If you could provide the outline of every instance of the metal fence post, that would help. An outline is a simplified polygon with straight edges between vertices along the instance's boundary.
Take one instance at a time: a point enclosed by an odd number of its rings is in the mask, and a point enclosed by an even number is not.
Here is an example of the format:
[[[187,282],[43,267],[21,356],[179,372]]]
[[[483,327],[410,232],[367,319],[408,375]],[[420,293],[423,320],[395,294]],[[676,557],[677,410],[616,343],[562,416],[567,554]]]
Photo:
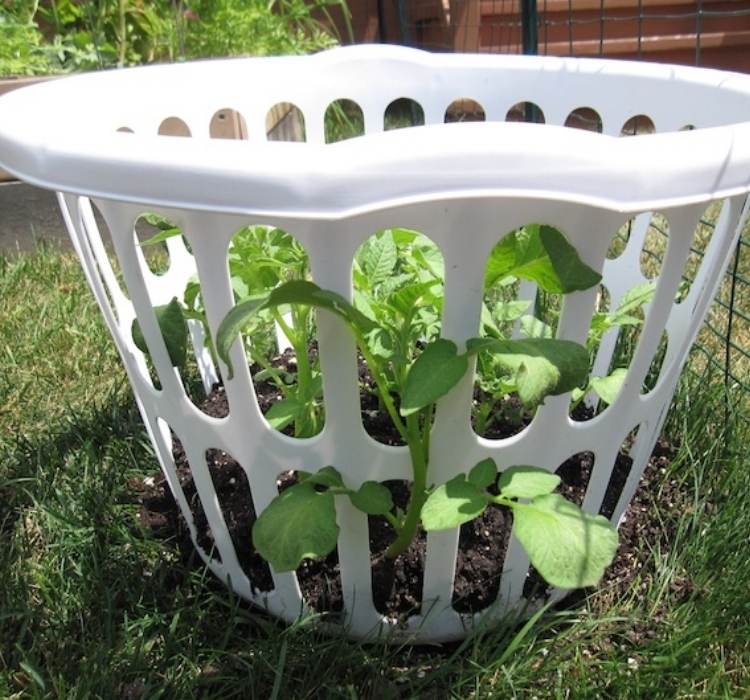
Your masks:
[[[536,55],[538,52],[538,23],[537,0],[522,0],[522,40],[523,54],[528,55]]]

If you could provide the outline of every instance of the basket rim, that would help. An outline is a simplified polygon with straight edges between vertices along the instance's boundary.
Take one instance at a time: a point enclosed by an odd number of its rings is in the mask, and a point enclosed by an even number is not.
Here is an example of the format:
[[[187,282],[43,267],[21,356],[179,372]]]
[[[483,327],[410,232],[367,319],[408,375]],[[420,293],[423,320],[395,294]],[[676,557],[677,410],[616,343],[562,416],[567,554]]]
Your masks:
[[[315,55],[210,60],[77,75],[22,88],[0,98],[0,166],[22,179],[46,189],[165,207],[293,218],[340,219],[375,210],[434,200],[483,197],[529,197],[572,202],[627,212],[699,203],[750,192],[750,76],[709,69],[614,60],[474,54],[437,54],[396,46],[364,45],[332,49]],[[666,132],[626,139],[557,126],[490,121],[478,123],[442,124],[370,134],[334,144],[233,141],[204,138],[177,139],[151,135],[93,131],[85,125],[74,131],[61,115],[79,116],[92,109],[90,98],[76,101],[76,93],[100,94],[103,99],[145,80],[153,85],[169,80],[195,81],[218,70],[282,70],[296,73],[372,61],[406,62],[432,72],[457,67],[480,70],[486,68],[577,74],[584,73],[611,80],[616,76],[684,82],[747,101],[747,121],[686,132]]]

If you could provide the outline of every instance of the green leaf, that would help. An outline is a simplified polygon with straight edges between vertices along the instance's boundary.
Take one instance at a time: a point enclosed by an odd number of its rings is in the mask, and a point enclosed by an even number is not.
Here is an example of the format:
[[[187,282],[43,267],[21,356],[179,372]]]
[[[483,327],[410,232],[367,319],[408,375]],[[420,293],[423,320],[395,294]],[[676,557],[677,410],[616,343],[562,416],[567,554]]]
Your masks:
[[[404,273],[396,274],[395,272],[380,283],[378,285],[375,291],[379,299],[380,298],[385,298],[392,294],[400,288],[410,283],[414,283],[414,274]]]
[[[394,356],[394,340],[391,334],[384,329],[380,328],[368,335],[366,340],[370,351],[374,356],[388,360]]]
[[[249,298],[233,307],[221,322],[217,333],[216,346],[217,354],[224,362],[228,368],[227,380],[231,380],[234,374],[234,370],[229,357],[229,352],[240,331],[248,325],[261,310],[265,308],[268,301],[268,296],[264,295]]]
[[[260,515],[251,529],[254,548],[278,572],[292,571],[298,567],[304,558],[324,557],[336,547],[339,529],[336,520],[334,496],[328,491],[318,493],[310,482],[306,480],[287,489],[274,499]]]
[[[515,373],[515,380],[521,401],[528,407],[534,407],[540,404],[546,396],[563,394],[574,389],[585,382],[589,368],[589,355],[584,347],[571,341],[552,339],[503,340],[492,338],[482,338],[467,340],[467,353],[471,354],[486,350],[492,352],[499,363]]]
[[[169,229],[161,230],[156,234],[148,239],[139,243],[140,247],[144,247],[157,244],[165,241],[169,239],[182,234],[181,228],[170,228]]]
[[[520,318],[526,311],[532,302],[528,300],[520,300],[516,301],[500,302],[495,305],[492,312],[492,316],[495,321],[502,323],[514,321]]]
[[[361,291],[355,286],[353,293],[353,303],[355,307],[369,318],[376,319],[376,310],[371,303],[371,297]],[[355,280],[355,285],[357,284]]]
[[[605,377],[592,377],[590,383],[591,387],[607,405],[614,402],[621,389],[628,372],[628,368],[618,368]]]
[[[561,480],[559,476],[537,467],[524,465],[516,465],[504,470],[498,479],[498,488],[501,495],[510,498],[532,498],[551,493],[559,484]]]
[[[321,397],[323,389],[322,376],[319,372],[314,371],[308,388],[307,395],[303,400],[309,401]]]
[[[621,326],[632,326],[639,325],[643,323],[643,319],[630,315],[616,315],[616,325]]]
[[[396,265],[398,257],[398,249],[390,230],[384,230],[375,236],[368,245],[362,263],[369,280],[370,286],[374,286],[386,280],[392,273]]]
[[[528,315],[521,318],[520,327],[520,333],[522,337],[529,338],[553,338],[554,334],[552,327],[533,316]]]
[[[587,265],[581,260],[575,248],[571,245],[560,231],[550,226],[542,225],[539,230],[539,235],[559,281],[560,287],[559,292],[566,293],[588,289],[600,283],[603,277]]]
[[[613,316],[616,318],[622,315],[629,315],[634,311],[640,308],[653,299],[656,289],[656,281],[649,281],[633,287],[624,294]],[[620,324],[619,320],[615,322]]]
[[[187,356],[187,349],[188,329],[186,320],[183,313],[182,307],[175,296],[167,305],[154,307],[154,311],[158,325],[165,343],[171,364],[176,367],[184,366]],[[138,349],[147,354],[149,353],[148,347],[137,319],[133,319],[131,330],[134,343]]]
[[[609,314],[602,312],[597,312],[593,314],[589,334],[589,339],[601,337],[604,333],[612,327],[611,318]]]
[[[406,378],[401,399],[401,414],[407,416],[418,411],[448,393],[464,375],[469,367],[466,355],[458,355],[457,346],[451,341],[444,339],[438,339],[428,345],[410,368]]]
[[[175,225],[168,219],[162,215],[151,212],[142,215],[142,218],[150,225],[160,229],[161,230],[169,230],[175,228]]]
[[[254,374],[254,380],[257,382],[272,380],[276,377],[280,378],[284,384],[293,384],[296,380],[296,373],[285,371],[281,369],[270,368],[261,370]]]
[[[579,507],[557,494],[548,494],[535,498],[530,504],[519,504],[513,507],[514,522],[513,532],[529,555],[531,562],[549,584],[567,589],[596,585],[614,558],[618,544],[617,532],[606,518],[600,515],[592,516],[583,512]]]
[[[486,333],[492,337],[500,338],[502,335],[500,330],[496,324],[489,309],[485,303],[482,304],[481,319],[481,323]]]
[[[306,483],[324,486],[331,488],[344,488],[344,484],[340,473],[333,466],[325,466],[317,472],[307,475],[304,480]]]
[[[305,410],[305,404],[293,398],[287,398],[273,404],[265,414],[265,418],[274,429],[278,430],[282,430],[300,417]]]
[[[497,475],[497,467],[495,461],[491,458],[487,458],[477,463],[470,471],[468,475],[468,481],[480,489],[488,488],[494,481]]]
[[[183,302],[188,309],[194,309],[198,300],[201,289],[200,288],[200,284],[197,278],[191,278],[186,285],[186,287],[183,296]]]
[[[237,299],[243,300],[250,295],[250,290],[247,284],[240,275],[232,275],[230,281],[232,289]]]
[[[331,291],[323,290],[313,283],[305,280],[291,280],[277,287],[267,295],[252,297],[238,304],[231,309],[222,321],[217,332],[216,347],[219,358],[226,364],[229,370],[227,380],[233,377],[233,369],[229,357],[230,350],[238,335],[260,311],[288,304],[301,304],[325,309],[337,315],[364,334],[377,327],[374,322],[352,306],[340,295]]]
[[[33,663],[27,659],[19,661],[19,666],[31,679],[41,691],[46,691],[46,684],[42,675],[38,669]]]
[[[411,245],[419,235],[417,232],[409,229],[399,228],[393,228],[389,230],[397,246],[402,246]]]
[[[513,276],[533,281],[546,291],[556,293],[567,293],[590,288],[601,281],[601,276],[582,261],[578,255],[576,250],[567,240],[563,234],[553,227],[544,225],[530,225],[509,234],[493,249],[488,262],[485,278],[485,289],[509,276]]]
[[[617,309],[611,313],[598,312],[593,315],[588,341],[590,345],[594,344],[609,330],[614,327],[641,325],[643,319],[633,314],[640,313],[640,309],[652,299],[655,293],[656,282],[650,281],[629,289],[623,296]]]
[[[371,515],[383,515],[390,512],[393,508],[393,501],[390,491],[383,485],[374,481],[365,481],[357,492],[350,492],[349,497],[352,503],[356,508],[365,513]]]
[[[431,242],[426,241],[422,244],[413,246],[412,255],[418,266],[424,269],[434,279],[442,280],[445,278],[444,269],[444,261],[441,251]]]
[[[402,316],[408,318],[414,314],[418,306],[423,300],[425,296],[429,295],[430,291],[435,285],[439,284],[439,280],[426,281],[428,282],[414,284],[403,287],[391,295],[388,300],[388,304]]]
[[[435,489],[426,500],[421,513],[422,523],[426,531],[451,529],[471,520],[482,513],[490,501],[490,497],[474,484],[466,480],[466,476],[461,474]]]

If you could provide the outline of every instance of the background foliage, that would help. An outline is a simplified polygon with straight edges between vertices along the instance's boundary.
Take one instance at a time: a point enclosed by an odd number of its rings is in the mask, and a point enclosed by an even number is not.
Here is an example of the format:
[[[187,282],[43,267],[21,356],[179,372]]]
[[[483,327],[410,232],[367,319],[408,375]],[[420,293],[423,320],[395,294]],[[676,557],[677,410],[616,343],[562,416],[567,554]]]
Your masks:
[[[158,0],[148,2],[141,0],[6,0],[0,4],[0,76],[43,74],[196,58],[238,55],[266,55],[310,52],[332,46],[338,42],[327,19],[329,6],[339,5],[345,9],[345,0]]]

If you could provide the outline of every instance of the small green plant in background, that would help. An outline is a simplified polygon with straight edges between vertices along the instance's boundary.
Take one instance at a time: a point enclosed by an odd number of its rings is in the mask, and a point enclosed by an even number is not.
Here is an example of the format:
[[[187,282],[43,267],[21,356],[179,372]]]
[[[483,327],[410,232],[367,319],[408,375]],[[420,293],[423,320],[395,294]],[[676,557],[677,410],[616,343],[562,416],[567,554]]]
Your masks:
[[[322,381],[317,355],[310,357],[308,339],[312,337],[314,324],[310,306],[291,306],[281,310],[277,307],[262,309],[245,328],[245,351],[250,360],[261,368],[254,379],[272,381],[282,394],[282,400],[274,403],[266,414],[266,418],[275,429],[282,430],[293,423],[296,437],[309,437],[318,433],[322,427]],[[310,278],[306,252],[289,234],[277,228],[259,225],[244,227],[232,237],[228,252],[230,280],[237,301],[261,298],[285,282]],[[199,283],[196,277],[187,284],[182,300],[175,297],[167,305],[155,307],[154,311],[172,363],[175,367],[184,368],[188,338],[188,319],[200,322],[203,326],[205,339],[211,353],[216,360]],[[276,324],[281,329],[295,354],[297,372],[276,369],[269,360],[276,352]],[[165,218],[150,214],[143,217],[159,231],[141,244],[142,248],[153,246],[182,235],[182,231]],[[135,344],[142,352],[149,353],[137,319],[133,321],[132,333]]]
[[[332,47],[340,41],[329,13],[336,6],[348,23],[349,13],[345,0],[155,0],[148,2],[136,0],[9,0],[0,5],[0,76],[45,74],[211,57],[251,55],[302,54]]]
[[[28,2],[14,1],[0,5],[0,78],[10,76],[43,74],[54,71],[54,64],[42,46],[44,38],[35,19],[35,5]]]
[[[300,482],[281,493],[261,514],[253,529],[253,544],[278,572],[295,569],[305,557],[324,557],[336,547],[337,532],[334,497],[345,496],[362,512],[385,517],[397,533],[385,556],[393,559],[406,550],[417,535],[420,521],[426,530],[448,529],[477,516],[492,501],[514,509],[517,534],[535,566],[549,582],[567,589],[596,582],[615,554],[618,535],[605,518],[589,515],[552,492],[560,480],[541,468],[516,465],[504,469],[497,480],[498,496],[486,490],[496,482],[497,466],[487,461],[436,489],[429,482],[430,437],[435,404],[464,378],[475,355],[489,354],[504,373],[506,390],[516,392],[525,406],[534,409],[548,396],[567,393],[586,384],[590,361],[588,349],[573,342],[542,337],[518,339],[490,336],[468,340],[463,353],[448,339],[425,337],[425,329],[413,331],[421,308],[440,306],[433,293],[440,280],[428,267],[421,280],[392,291],[380,292],[380,300],[366,294],[352,305],[341,296],[305,280],[286,281],[266,295],[241,301],[227,314],[216,335],[216,352],[228,368],[227,381],[234,375],[228,354],[239,334],[264,312],[295,305],[324,309],[342,319],[351,331],[373,377],[382,405],[410,452],[413,475],[409,504],[405,513],[395,511],[389,491],[381,484],[366,481],[358,490],[349,489],[333,466],[311,475],[300,475]],[[495,284],[510,277],[532,280],[545,289],[565,294],[598,285],[601,276],[586,266],[560,232],[549,226],[533,226],[508,235],[493,252],[489,267]],[[393,230],[378,235],[357,265],[367,290],[367,273],[377,273],[379,267],[391,269]],[[420,353],[414,345],[414,335],[422,336]]]
[[[657,283],[650,281],[634,286],[624,294],[617,308],[612,312],[596,312],[593,317],[587,340],[587,345],[592,361],[604,335],[611,330],[637,327],[643,323],[643,308],[653,299]],[[617,396],[628,373],[627,367],[619,366],[623,360],[616,352],[612,362],[614,366],[606,376],[590,376],[586,387],[574,389],[571,396],[574,407],[584,400],[590,392],[595,392],[603,404],[612,404]]]
[[[317,18],[316,14],[324,19],[329,18],[330,7],[336,7],[342,10],[344,17],[348,18],[348,10],[344,0],[220,0],[192,0],[182,3],[189,19],[185,23],[185,58],[242,55],[275,55],[307,53],[331,47],[339,43],[339,38],[332,34],[333,22],[325,22]]]

